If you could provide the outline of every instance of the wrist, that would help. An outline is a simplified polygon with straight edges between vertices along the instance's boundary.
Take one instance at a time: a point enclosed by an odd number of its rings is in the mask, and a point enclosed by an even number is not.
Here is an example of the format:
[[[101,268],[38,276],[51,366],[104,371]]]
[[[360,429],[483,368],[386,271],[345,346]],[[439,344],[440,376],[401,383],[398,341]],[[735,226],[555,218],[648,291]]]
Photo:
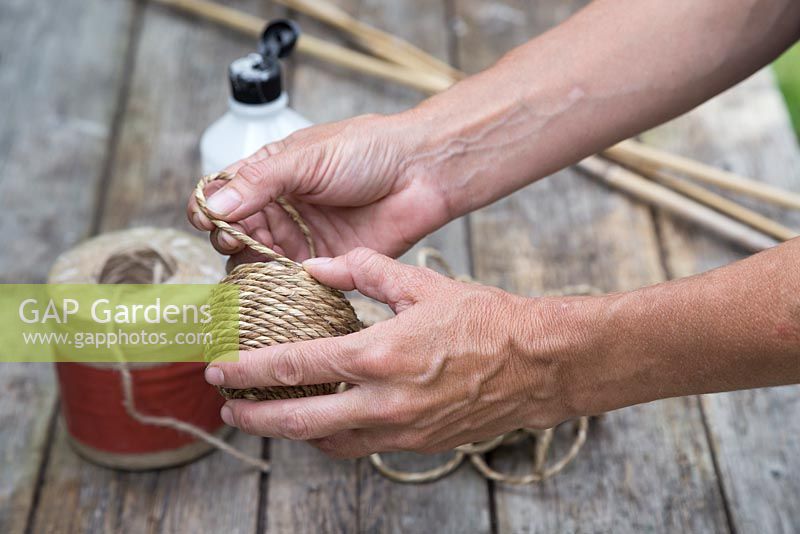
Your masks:
[[[437,191],[446,204],[450,220],[489,204],[525,184],[532,163],[529,156],[524,167],[518,165],[514,153],[522,148],[527,113],[517,91],[512,87],[499,92],[497,66],[463,80],[442,94],[431,97],[417,106],[395,116],[405,125],[410,143],[405,168],[406,175],[432,189]]]
[[[584,415],[594,415],[620,407],[624,401],[620,396],[620,389],[631,373],[626,362],[615,361],[618,353],[615,343],[619,334],[612,331],[614,324],[611,312],[616,295],[601,296],[541,297],[523,299],[523,309],[517,315],[521,323],[522,341],[520,345],[528,364],[531,394],[538,397],[545,393],[553,398],[554,413],[551,421],[539,421],[537,403],[533,403],[532,426],[549,426],[560,421]]]

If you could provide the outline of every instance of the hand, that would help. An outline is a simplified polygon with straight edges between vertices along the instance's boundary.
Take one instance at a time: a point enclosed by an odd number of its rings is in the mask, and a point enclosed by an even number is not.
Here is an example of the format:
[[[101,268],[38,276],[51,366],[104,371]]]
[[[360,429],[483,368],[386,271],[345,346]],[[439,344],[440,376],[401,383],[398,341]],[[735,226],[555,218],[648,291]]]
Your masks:
[[[211,363],[205,377],[212,384],[235,388],[345,382],[353,386],[345,392],[326,396],[257,402],[242,400],[228,401],[221,411],[225,422],[252,434],[308,441],[334,457],[359,457],[377,451],[404,450],[434,452],[493,437],[519,427],[547,428],[575,415],[568,400],[573,384],[568,381],[578,359],[569,349],[582,337],[573,318],[586,299],[527,299],[481,285],[454,281],[428,269],[405,265],[367,249],[357,248],[341,258],[318,258],[305,263],[306,269],[321,282],[342,290],[355,290],[392,306],[396,317],[347,336],[294,343],[242,352],[237,363]]]
[[[226,171],[235,176],[229,183],[214,182],[205,189],[210,211],[260,242],[296,260],[302,260],[311,256],[298,227],[274,200],[282,195],[297,209],[309,226],[319,255],[330,256],[339,255],[359,246],[367,246],[392,256],[400,255],[417,241],[449,220],[448,207],[439,189],[412,167],[413,140],[426,137],[410,130],[420,123],[397,115],[388,117],[372,115],[309,128],[296,132],[284,140],[266,146],[253,155],[228,167]],[[234,263],[256,260],[252,252],[243,252],[243,246],[227,234],[216,230],[209,220],[199,212],[192,195],[188,207],[189,220],[199,229],[212,230],[211,241],[220,252],[233,255]]]

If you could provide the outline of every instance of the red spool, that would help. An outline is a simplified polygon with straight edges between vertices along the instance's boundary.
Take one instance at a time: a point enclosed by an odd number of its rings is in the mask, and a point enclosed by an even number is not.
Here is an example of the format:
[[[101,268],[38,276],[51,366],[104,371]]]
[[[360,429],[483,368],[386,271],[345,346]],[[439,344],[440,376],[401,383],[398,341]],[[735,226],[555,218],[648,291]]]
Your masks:
[[[133,415],[172,418],[222,438],[230,430],[220,419],[219,413],[224,401],[215,388],[206,383],[203,376],[204,365],[201,361],[190,363],[127,364],[131,377],[134,412],[125,404],[122,370],[115,364],[91,364],[70,362],[69,354],[61,354],[68,363],[57,363],[56,368],[61,394],[61,411],[70,441],[78,453],[92,462],[114,468],[134,470],[170,467],[191,461],[212,450],[214,446],[168,426],[141,423]],[[207,243],[177,230],[169,229],[137,228],[102,235],[89,240],[60,256],[52,267],[48,282],[60,284],[160,284],[215,284],[225,274],[221,259]],[[108,362],[116,361],[109,355]]]
[[[81,455],[96,463],[122,469],[150,469],[178,465],[192,460],[208,452],[213,447],[184,433],[168,428],[143,424],[132,418],[125,408],[120,372],[114,367],[74,363],[57,363],[56,367],[61,393],[61,410],[71,442]],[[224,433],[226,428],[218,415],[224,400],[213,387],[205,382],[203,375],[204,363],[173,363],[131,368],[135,404],[138,411],[147,415],[166,416],[175,418],[212,433]]]

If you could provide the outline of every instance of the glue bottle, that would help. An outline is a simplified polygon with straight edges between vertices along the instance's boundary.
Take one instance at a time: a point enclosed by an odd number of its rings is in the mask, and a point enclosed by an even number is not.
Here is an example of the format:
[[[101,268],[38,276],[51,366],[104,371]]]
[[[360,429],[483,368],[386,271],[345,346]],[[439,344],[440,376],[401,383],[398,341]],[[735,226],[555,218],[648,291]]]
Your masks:
[[[203,175],[216,172],[237,161],[252,154],[266,144],[283,139],[295,131],[311,125],[309,121],[288,106],[288,96],[283,89],[280,59],[286,57],[293,49],[299,36],[299,28],[292,20],[277,20],[269,24],[263,32],[259,45],[259,51],[236,60],[229,67],[231,93],[228,112],[204,131],[200,143]]]

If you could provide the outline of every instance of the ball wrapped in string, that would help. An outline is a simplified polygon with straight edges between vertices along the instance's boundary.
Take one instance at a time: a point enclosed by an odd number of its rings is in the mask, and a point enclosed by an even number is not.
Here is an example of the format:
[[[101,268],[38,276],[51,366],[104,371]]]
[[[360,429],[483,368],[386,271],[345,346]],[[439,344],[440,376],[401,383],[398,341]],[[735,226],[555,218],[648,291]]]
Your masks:
[[[215,217],[208,211],[204,189],[211,181],[231,179],[226,173],[216,173],[205,177],[198,184],[194,192],[198,207],[216,227],[230,235],[254,251],[266,257],[269,261],[237,265],[220,283],[220,290],[214,292],[209,302],[212,320],[205,330],[212,342],[206,346],[205,358],[209,362],[228,352],[231,347],[246,350],[292,342],[345,335],[360,330],[362,326],[353,308],[342,292],[322,284],[309,275],[298,263],[276,252]],[[229,399],[269,400],[302,397],[334,393],[340,384],[328,383],[324,384],[238,389],[219,387],[220,394]],[[315,255],[314,243],[309,229],[297,211],[283,199],[278,199],[278,203],[296,223],[305,236],[311,255]],[[232,286],[238,290],[238,299],[230,298]],[[230,335],[236,335],[239,339],[231,339]]]

